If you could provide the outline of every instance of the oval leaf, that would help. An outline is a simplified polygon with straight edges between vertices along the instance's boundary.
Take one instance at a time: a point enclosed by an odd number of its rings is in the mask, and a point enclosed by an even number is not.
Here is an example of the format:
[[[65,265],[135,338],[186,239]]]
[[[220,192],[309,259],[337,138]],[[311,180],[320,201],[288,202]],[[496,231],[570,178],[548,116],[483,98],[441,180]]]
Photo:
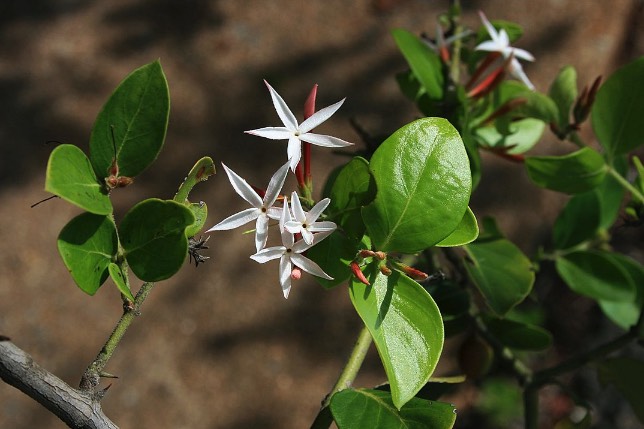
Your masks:
[[[531,291],[534,281],[534,272],[530,260],[511,242],[502,238],[495,239],[483,239],[464,246],[467,256],[465,267],[470,277],[481,293],[490,307],[497,315],[502,316],[526,298]]]
[[[460,246],[474,241],[479,236],[479,230],[477,221],[475,216],[469,207],[468,208],[463,218],[455,230],[447,237],[435,245],[441,247],[447,247]]]
[[[560,276],[573,291],[597,300],[618,301],[632,301],[634,297],[635,286],[627,273],[618,263],[614,261],[609,253],[595,250],[577,251],[556,259],[555,265]]]
[[[550,347],[552,343],[552,337],[551,333],[541,327],[511,320],[494,318],[485,318],[485,323],[490,332],[504,345],[512,349],[538,351],[544,350]]]
[[[538,186],[565,193],[572,194],[589,191],[601,184],[606,174],[606,166],[604,160],[600,154],[591,148],[583,148],[575,152],[562,156],[539,156],[527,157],[525,162],[530,179]]]
[[[326,210],[328,217],[344,229],[347,234],[358,240],[364,235],[365,229],[361,214],[361,209],[373,201],[376,194],[376,183],[370,171],[368,162],[364,158],[356,157],[346,164],[334,178],[329,195],[331,201]]]
[[[626,330],[635,325],[639,318],[642,307],[644,303],[644,267],[636,261],[630,258],[620,254],[612,253],[611,256],[614,262],[620,265],[625,271],[635,288],[635,295],[634,299],[619,302],[602,300],[599,303],[600,307],[606,316],[619,326]]]
[[[177,272],[187,256],[188,242],[185,231],[188,226],[192,225],[195,221],[194,215],[185,205],[172,201],[165,201],[157,199],[148,199],[137,204],[126,214],[119,228],[120,236],[126,259],[134,274],[143,281],[152,282],[167,279]]]
[[[559,72],[549,89],[549,96],[555,103],[558,109],[558,118],[556,122],[558,126],[559,130],[566,130],[570,123],[570,114],[572,107],[575,102],[578,93],[577,88],[577,74],[575,68],[571,66],[564,66]]]
[[[100,215],[106,215],[112,213],[112,205],[104,186],[98,182],[89,160],[79,147],[69,144],[62,144],[55,148],[50,155],[47,167],[46,176],[45,190],[52,193],[89,212]]]
[[[388,277],[380,273],[376,262],[365,269],[371,286],[366,285],[354,279],[350,285],[350,296],[355,308],[372,335],[390,384],[394,406],[399,409],[412,398],[428,381],[436,366],[443,347],[444,333],[441,315],[433,299],[418,283],[395,271]]]
[[[134,71],[123,80],[110,97],[97,117],[90,138],[90,157],[94,170],[99,178],[107,177],[115,156],[120,176],[133,177],[139,174],[155,160],[164,143],[169,115],[169,89],[159,61],[155,61]]]
[[[84,213],[72,219],[62,230],[57,241],[58,250],[66,266],[79,288],[90,295],[95,293],[108,277],[108,267],[117,254],[118,242],[115,224],[109,216]]]
[[[403,29],[394,29],[392,34],[395,41],[410,67],[414,75],[425,89],[425,90],[431,98],[436,100],[443,98],[443,79],[442,64],[436,53],[431,50],[428,46],[412,33]]]
[[[568,249],[578,244],[595,236],[600,226],[600,201],[598,192],[594,191],[578,194],[570,199],[556,220],[553,229],[553,241],[557,249]]]
[[[467,210],[471,189],[471,177],[468,158],[462,141],[456,129],[443,118],[423,118],[404,126],[389,137],[375,152],[370,163],[377,188],[376,198],[371,204],[363,209],[362,214],[374,245],[378,250],[413,253],[434,245],[444,239],[456,229]]]
[[[333,417],[339,429],[392,428],[419,429],[452,429],[456,419],[456,410],[453,405],[440,402],[414,398],[398,411],[392,403],[391,393],[385,391],[368,389],[346,389],[337,393],[332,397],[330,406]]]
[[[644,114],[644,74],[644,56],[636,60],[613,73],[598,91],[592,110],[592,123],[594,131],[600,143],[608,153],[617,155],[627,153],[635,149],[644,143],[644,128],[640,125]]]

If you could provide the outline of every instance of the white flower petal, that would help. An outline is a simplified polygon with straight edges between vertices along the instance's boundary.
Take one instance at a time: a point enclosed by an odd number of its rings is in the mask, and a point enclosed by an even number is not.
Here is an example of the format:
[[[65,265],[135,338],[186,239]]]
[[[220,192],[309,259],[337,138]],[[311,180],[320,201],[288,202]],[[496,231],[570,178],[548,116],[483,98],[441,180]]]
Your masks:
[[[228,230],[233,229],[248,223],[254,220],[260,216],[261,211],[255,208],[249,208],[242,211],[232,215],[223,220],[205,232],[211,232],[217,230]]]
[[[299,233],[302,228],[302,224],[300,222],[296,221],[289,221],[284,224],[284,228],[292,234]]]
[[[485,15],[482,11],[479,11],[479,16],[487,30],[488,33],[492,39],[496,41],[498,38],[498,34],[496,30],[488,20]]]
[[[279,274],[280,282],[285,299],[287,299],[291,288],[291,280],[292,264],[290,258],[285,255],[280,259]]]
[[[261,208],[263,204],[262,200],[259,196],[247,182],[224,164],[222,164],[231,184],[237,193],[245,200],[250,204],[256,208]]]
[[[274,173],[270,181],[265,194],[263,202],[264,202],[264,207],[271,207],[279,195],[282,188],[289,169],[289,162],[287,162]]]
[[[344,147],[353,145],[353,143],[348,142],[338,138],[330,136],[311,133],[306,133],[299,136],[300,140],[308,142],[319,146],[328,147]]]
[[[286,140],[293,136],[293,131],[289,130],[284,127],[265,127],[263,128],[245,131],[245,133],[254,135],[270,139],[277,140]]]
[[[275,220],[279,220],[281,216],[282,210],[282,208],[273,207],[269,207],[266,213],[269,218]]]
[[[250,258],[259,263],[263,263],[280,258],[285,254],[286,248],[283,246],[275,246],[273,247],[265,248],[261,250],[255,254],[251,255]]]
[[[333,231],[325,231],[319,233],[313,234],[313,242],[310,244],[306,243],[303,239],[298,241],[291,246],[290,247],[293,253],[299,254],[304,252],[327,237],[333,233]]]
[[[261,215],[257,218],[256,227],[255,241],[256,247],[256,251],[259,251],[266,246],[268,235],[268,223],[269,219],[266,215]]]
[[[514,57],[522,59],[528,61],[534,61],[535,59],[533,55],[529,52],[523,49],[517,48],[512,48],[512,52],[514,56]]]
[[[344,98],[338,102],[332,105],[326,107],[316,112],[304,121],[298,128],[301,133],[306,133],[310,131],[324,122],[328,119],[341,107],[345,100]]]
[[[298,195],[294,190],[291,195],[291,206],[293,215],[296,221],[297,221],[301,224],[307,222],[307,216],[303,209]]]
[[[501,29],[498,35],[497,43],[502,47],[506,48],[510,46],[509,36],[508,36],[507,32],[503,29]]]
[[[328,280],[333,280],[333,278],[324,272],[316,263],[302,255],[297,253],[295,254],[291,254],[290,258],[292,263],[308,273]]]
[[[306,218],[306,222],[310,224],[316,221],[321,214],[329,205],[331,200],[328,198],[324,198],[314,205],[311,210],[307,213]]]
[[[494,52],[500,52],[501,48],[495,41],[489,40],[481,43],[475,47],[475,50],[481,51]]]
[[[288,106],[282,98],[270,85],[265,79],[264,81],[270,92],[271,97],[275,108],[279,116],[286,128],[292,131],[298,130],[298,125],[297,121],[295,117]]]
[[[511,62],[509,70],[511,75],[516,78],[522,81],[529,89],[533,90],[536,89],[525,73],[520,63],[515,58]]]
[[[309,245],[313,245],[314,236],[313,235],[311,231],[310,231],[306,228],[302,228],[300,232],[305,243],[307,243]]]
[[[294,171],[301,158],[301,142],[299,138],[292,136],[289,140],[287,150],[287,156],[289,160],[289,165],[293,172]]]
[[[308,229],[312,232],[322,232],[331,231],[331,232],[337,229],[337,225],[333,222],[329,221],[324,221],[320,222],[315,222],[310,225]]]

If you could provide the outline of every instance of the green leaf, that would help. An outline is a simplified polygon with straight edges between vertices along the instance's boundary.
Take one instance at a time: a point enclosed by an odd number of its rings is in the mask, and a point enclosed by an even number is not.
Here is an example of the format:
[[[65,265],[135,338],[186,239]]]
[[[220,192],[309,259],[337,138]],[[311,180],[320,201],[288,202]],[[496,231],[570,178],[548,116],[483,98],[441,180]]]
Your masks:
[[[613,384],[617,389],[626,399],[630,404],[635,414],[642,424],[644,422],[644,361],[623,357],[619,357],[606,360],[599,365],[598,372],[599,378],[603,384]]]
[[[197,183],[208,180],[208,178],[216,173],[216,171],[213,160],[209,157],[204,157],[196,162],[180,186],[173,200],[180,203],[188,203],[188,197],[190,192]]]
[[[552,335],[546,330],[538,326],[533,325],[511,320],[494,318],[489,317],[484,319],[485,323],[489,330],[502,344],[511,349],[520,350],[541,351],[550,347],[552,343]]]
[[[440,118],[423,118],[404,126],[391,135],[376,151],[372,157],[370,167],[376,182],[377,192],[376,199],[362,210],[362,215],[374,245],[378,250],[411,253],[425,249],[443,240],[456,229],[466,213],[471,190],[471,176],[466,151],[457,131],[448,121]]]
[[[624,189],[616,179],[610,175],[606,175],[604,180],[601,185],[594,190],[598,195],[600,203],[600,228],[606,230],[610,228],[616,220],[621,208],[623,198],[625,193]],[[623,176],[626,176],[628,169],[628,164],[625,157],[616,157],[613,161],[613,166],[617,172]]]
[[[85,210],[98,215],[106,215],[112,213],[112,205],[108,195],[102,184],[98,182],[90,162],[81,149],[74,145],[68,144],[62,144],[55,148],[51,154],[47,165],[45,190],[52,193]]]
[[[397,45],[410,67],[414,75],[418,80],[432,99],[441,99],[443,96],[443,82],[442,65],[438,55],[431,50],[427,45],[411,32],[403,29],[395,29],[391,32]]]
[[[450,247],[459,246],[470,243],[478,237],[479,233],[478,223],[474,214],[469,207],[456,229],[447,237],[435,245],[441,247]]]
[[[558,118],[555,122],[560,130],[566,130],[570,122],[570,112],[577,98],[578,93],[577,88],[577,74],[575,68],[571,66],[566,66],[561,68],[557,76],[550,87],[549,91],[549,95],[556,105],[558,109]]]
[[[119,231],[126,259],[130,267],[136,276],[143,281],[152,282],[167,279],[177,272],[187,256],[188,242],[185,230],[195,222],[194,214],[184,205],[173,201],[167,201],[156,199],[148,199],[137,204],[126,214],[120,226]]]
[[[134,298],[131,292],[127,275],[127,271],[124,271],[120,266],[115,263],[109,263],[108,268],[109,274],[112,279],[119,290],[119,291],[131,301],[134,301]]]
[[[597,300],[618,301],[628,301],[634,298],[635,287],[626,271],[612,257],[611,253],[595,250],[573,252],[557,258],[555,263],[557,271],[561,277],[573,291]]]
[[[587,192],[575,195],[570,199],[558,217],[553,228],[553,238],[556,249],[567,249],[572,247],[594,237],[598,230],[600,225],[600,205],[599,194],[594,191]]]
[[[526,152],[531,149],[541,138],[545,129],[545,124],[542,120],[531,118],[528,118],[510,122],[508,128],[509,134],[502,134],[494,125],[478,128],[475,130],[477,138],[481,140],[485,146],[496,148],[508,148],[506,153],[511,154],[521,154]]]
[[[518,98],[523,99],[525,102],[513,110],[513,115],[521,115],[530,118],[538,119],[547,123],[555,122],[559,116],[559,111],[554,101],[546,95],[538,92],[526,90]]]
[[[189,203],[187,206],[192,213],[195,219],[194,223],[186,229],[186,237],[193,237],[202,230],[204,226],[207,219],[208,210],[205,202],[200,202],[198,203]]]
[[[58,249],[64,263],[78,287],[89,295],[93,295],[105,281],[108,276],[108,267],[116,256],[118,249],[118,241],[115,224],[109,216],[83,213],[70,221],[60,232],[57,243]]]
[[[497,315],[502,316],[526,298],[531,291],[534,281],[534,272],[530,260],[511,242],[503,238],[481,238],[475,242],[464,246],[467,256],[465,266],[470,277],[481,293],[490,307]]]
[[[357,240],[364,236],[365,228],[361,213],[361,208],[372,202],[376,194],[376,183],[370,171],[368,162],[363,158],[355,157],[339,171],[333,182],[329,195],[331,201],[326,210],[329,219],[334,221],[343,228],[346,234]]]
[[[441,315],[433,299],[419,284],[396,271],[389,276],[381,275],[376,262],[365,268],[365,273],[372,286],[368,286],[354,279],[350,282],[350,296],[355,308],[372,335],[390,384],[394,406],[399,409],[412,398],[428,381],[436,366],[443,347],[444,334]]]
[[[619,326],[626,330],[635,325],[639,318],[644,301],[644,267],[636,261],[621,254],[613,253],[611,256],[614,262],[620,265],[630,279],[635,288],[635,296],[633,300],[619,301],[612,301],[600,300],[599,303],[601,309],[607,317]]]
[[[453,405],[440,402],[414,398],[399,410],[393,405],[390,392],[368,389],[345,389],[335,394],[331,400],[330,407],[335,421],[339,429],[363,429],[368,428],[372,429],[389,428],[422,429],[452,429],[456,419],[456,410]]]
[[[526,158],[526,167],[531,180],[539,186],[560,192],[571,194],[585,192],[593,189],[603,182],[606,172],[606,166],[601,155],[593,149],[587,147],[563,156],[535,156]]]
[[[592,110],[592,123],[594,131],[600,143],[610,155],[625,154],[635,149],[644,143],[644,129],[641,123],[644,116],[644,70],[644,57],[641,57],[616,71],[608,79],[599,89]]]
[[[123,80],[110,97],[97,117],[90,138],[90,157],[94,170],[99,178],[107,177],[114,158],[116,145],[116,158],[120,176],[134,177],[140,173],[155,160],[162,147],[165,138],[169,114],[169,93],[168,86],[159,61],[155,61],[134,71]]]

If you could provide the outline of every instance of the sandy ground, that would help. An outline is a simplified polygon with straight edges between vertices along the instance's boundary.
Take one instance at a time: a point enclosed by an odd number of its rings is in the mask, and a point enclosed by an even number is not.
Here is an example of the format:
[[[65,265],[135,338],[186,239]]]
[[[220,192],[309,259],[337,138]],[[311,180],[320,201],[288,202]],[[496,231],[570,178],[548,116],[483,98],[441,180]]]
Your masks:
[[[347,121],[353,117],[373,134],[389,133],[413,119],[417,112],[399,93],[392,75],[406,68],[388,32],[393,28],[433,32],[436,15],[447,2],[408,0],[217,1],[127,0],[5,0],[0,7],[0,331],[33,356],[36,361],[74,386],[88,363],[93,359],[122,311],[119,297],[113,285],[107,284],[91,299],[75,287],[57,254],[55,242],[58,232],[78,210],[58,199],[31,209],[29,205],[47,196],[43,190],[45,165],[52,146],[44,143],[49,140],[72,142],[86,149],[93,118],[118,82],[134,68],[160,57],[170,84],[172,107],[167,143],[156,164],[138,178],[135,186],[114,196],[118,216],[143,197],[171,197],[190,166],[204,154],[225,162],[248,180],[262,184],[282,161],[282,145],[243,134],[245,130],[278,123],[262,79],[267,78],[292,106],[299,106],[313,83],[318,83],[320,107],[347,96],[345,106],[319,130],[356,142],[360,140]],[[252,240],[235,232],[215,233],[211,239],[210,261],[197,269],[186,265],[175,279],[158,284],[107,369],[118,376],[103,403],[104,410],[121,428],[307,428],[345,360],[360,326],[344,286],[326,292],[309,278],[297,284],[287,301],[281,295],[275,265],[260,266],[246,258],[253,250]],[[642,31],[634,32],[634,23],[642,22],[642,1],[620,0],[610,2],[561,0],[465,1],[465,23],[478,26],[477,9],[484,9],[489,17],[515,21],[525,26],[526,34],[519,45],[535,54],[538,63],[525,67],[537,87],[544,90],[561,65],[574,64],[583,84],[644,53]],[[525,193],[526,177],[521,168],[485,157],[486,179],[473,202],[475,214],[496,214],[504,230],[530,251],[565,200],[547,192]],[[0,383],[0,429],[63,428],[64,424],[14,388]],[[242,203],[221,174],[196,189],[195,198],[205,200],[210,208],[209,226],[243,207]],[[385,380],[377,356],[372,350],[356,385],[371,386]],[[318,186],[339,159],[316,150],[314,163]],[[440,368],[444,373],[453,369],[448,355]]]

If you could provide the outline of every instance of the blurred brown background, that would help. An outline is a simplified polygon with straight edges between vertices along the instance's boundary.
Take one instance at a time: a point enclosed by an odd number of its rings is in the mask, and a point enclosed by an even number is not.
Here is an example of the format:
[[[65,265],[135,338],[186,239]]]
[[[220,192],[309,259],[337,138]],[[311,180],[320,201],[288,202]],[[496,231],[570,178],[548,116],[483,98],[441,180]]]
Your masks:
[[[406,67],[388,32],[394,27],[433,34],[437,14],[446,8],[448,1],[392,0],[229,1],[205,0],[5,0],[0,3],[0,332],[31,354],[36,361],[74,386],[122,313],[116,289],[108,282],[92,299],[76,288],[56,252],[56,234],[79,210],[58,199],[31,209],[30,205],[47,196],[43,190],[46,161],[53,147],[48,140],[76,143],[86,150],[93,119],[117,83],[133,69],[160,57],[170,85],[172,108],[166,145],[157,162],[136,180],[136,185],[114,195],[118,216],[143,197],[170,198],[192,164],[204,154],[224,162],[249,181],[262,186],[284,159],[285,144],[243,134],[243,130],[280,124],[261,79],[267,78],[297,113],[313,82],[319,84],[318,107],[348,97],[342,109],[318,131],[360,143],[348,120],[354,118],[373,134],[389,133],[416,117],[416,109],[399,94],[393,75]],[[309,277],[295,284],[288,301],[282,298],[275,264],[258,265],[246,257],[255,251],[251,238],[234,231],[211,234],[210,261],[197,269],[186,265],[175,279],[158,284],[106,370],[119,375],[103,402],[105,413],[122,428],[301,428],[309,426],[321,401],[335,381],[361,324],[351,305],[344,285],[326,292]],[[539,90],[545,90],[560,67],[569,63],[578,68],[580,86],[644,53],[642,0],[588,1],[557,0],[463,1],[465,23],[478,28],[477,10],[484,10],[490,19],[505,19],[523,24],[526,34],[517,45],[534,53],[537,62],[524,68]],[[523,168],[485,157],[487,176],[473,202],[476,215],[495,214],[504,230],[531,252],[565,199],[528,187]],[[63,424],[36,403],[11,387],[0,383],[0,428],[64,428]],[[222,173],[195,189],[194,198],[206,201],[210,209],[209,226],[244,207]],[[356,384],[369,387],[385,380],[378,358],[373,349]],[[327,172],[343,160],[317,149],[314,156],[318,187]],[[453,369],[447,354],[441,372]]]

